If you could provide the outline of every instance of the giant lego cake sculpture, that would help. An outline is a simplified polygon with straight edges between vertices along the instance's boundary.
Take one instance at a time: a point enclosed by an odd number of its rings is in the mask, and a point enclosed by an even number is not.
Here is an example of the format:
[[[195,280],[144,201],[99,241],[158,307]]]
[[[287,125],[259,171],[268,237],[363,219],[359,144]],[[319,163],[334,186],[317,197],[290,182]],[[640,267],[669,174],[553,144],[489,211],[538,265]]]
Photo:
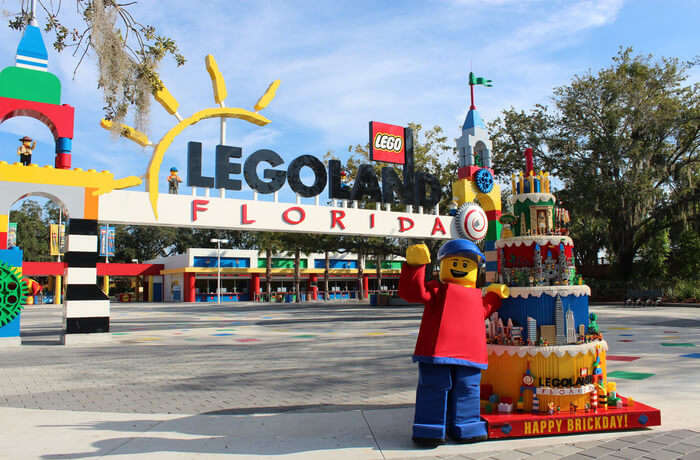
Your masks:
[[[527,160],[527,171],[513,178],[513,214],[503,214],[499,220],[503,225],[502,237],[495,244],[499,259],[498,280],[510,286],[511,296],[503,301],[501,309],[487,320],[489,367],[481,378],[487,394],[491,391],[499,396],[501,410],[510,410],[511,406],[529,411],[546,411],[552,408],[584,408],[596,405],[599,390],[607,388],[605,354],[608,346],[600,334],[594,321],[590,321],[588,305],[590,290],[576,273],[573,258],[574,244],[567,235],[568,211],[557,207],[556,197],[551,193],[548,173],[535,174],[531,149],[525,152]]]

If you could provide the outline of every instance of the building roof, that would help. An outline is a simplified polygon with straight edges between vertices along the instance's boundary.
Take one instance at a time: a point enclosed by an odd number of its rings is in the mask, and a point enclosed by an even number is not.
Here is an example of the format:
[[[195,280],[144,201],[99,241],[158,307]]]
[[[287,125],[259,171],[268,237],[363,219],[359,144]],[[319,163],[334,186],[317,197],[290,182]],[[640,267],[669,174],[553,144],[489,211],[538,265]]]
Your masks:
[[[467,115],[463,126],[463,130],[471,129],[472,128],[477,127],[481,128],[486,129],[486,126],[479,114],[477,110],[473,109],[470,109]]]

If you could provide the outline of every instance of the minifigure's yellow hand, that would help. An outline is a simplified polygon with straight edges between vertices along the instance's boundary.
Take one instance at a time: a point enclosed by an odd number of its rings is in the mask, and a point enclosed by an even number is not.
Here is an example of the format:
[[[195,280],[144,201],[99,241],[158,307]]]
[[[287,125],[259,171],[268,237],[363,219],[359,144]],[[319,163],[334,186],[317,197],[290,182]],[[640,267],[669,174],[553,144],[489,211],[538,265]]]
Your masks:
[[[430,252],[428,248],[425,244],[416,244],[408,247],[406,253],[406,261],[409,265],[413,265],[415,266],[428,264],[431,260],[430,256]]]
[[[499,297],[503,298],[507,298],[509,295],[509,289],[508,285],[492,283],[494,284],[490,284],[487,288],[487,292],[492,292],[496,293]]]

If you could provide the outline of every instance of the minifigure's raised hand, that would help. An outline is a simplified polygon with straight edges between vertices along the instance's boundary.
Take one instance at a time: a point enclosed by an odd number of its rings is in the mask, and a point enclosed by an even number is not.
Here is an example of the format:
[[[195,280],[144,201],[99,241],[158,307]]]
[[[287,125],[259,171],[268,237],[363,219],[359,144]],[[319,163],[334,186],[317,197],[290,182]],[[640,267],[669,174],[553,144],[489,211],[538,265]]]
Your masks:
[[[407,248],[406,255],[406,261],[408,265],[416,266],[429,264],[431,260],[430,256],[430,252],[428,248],[425,244],[418,244],[416,245],[412,245]]]
[[[497,294],[500,298],[507,298],[509,295],[509,288],[507,285],[494,283],[490,284],[487,288],[487,292],[493,292]]]

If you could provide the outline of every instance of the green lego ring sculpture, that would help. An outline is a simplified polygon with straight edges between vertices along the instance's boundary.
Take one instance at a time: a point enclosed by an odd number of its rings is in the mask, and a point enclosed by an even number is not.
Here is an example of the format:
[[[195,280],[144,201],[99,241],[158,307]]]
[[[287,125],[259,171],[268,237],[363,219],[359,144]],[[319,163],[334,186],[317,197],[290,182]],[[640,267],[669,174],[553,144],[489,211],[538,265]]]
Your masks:
[[[0,327],[5,326],[17,317],[23,308],[23,302],[28,292],[28,287],[19,274],[19,270],[3,262],[0,262]]]

